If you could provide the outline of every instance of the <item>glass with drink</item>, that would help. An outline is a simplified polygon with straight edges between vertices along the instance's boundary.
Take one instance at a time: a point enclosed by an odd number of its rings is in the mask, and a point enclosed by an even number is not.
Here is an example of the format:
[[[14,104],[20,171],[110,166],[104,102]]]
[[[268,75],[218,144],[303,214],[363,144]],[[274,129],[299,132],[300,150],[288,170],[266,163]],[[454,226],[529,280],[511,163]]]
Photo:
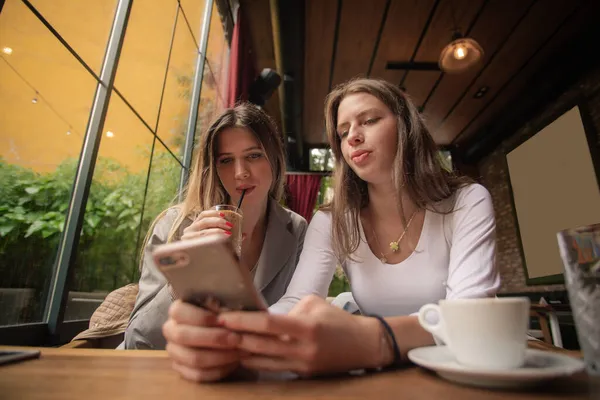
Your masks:
[[[231,239],[234,250],[239,258],[241,258],[242,240],[242,230],[243,214],[241,209],[235,206],[231,205],[215,205],[212,209],[218,211],[223,214],[225,219],[230,222],[233,226],[231,229]]]
[[[565,283],[568,292],[580,346],[586,363],[587,370],[590,375],[600,376],[600,223],[561,231],[557,234],[560,253],[565,269]]]

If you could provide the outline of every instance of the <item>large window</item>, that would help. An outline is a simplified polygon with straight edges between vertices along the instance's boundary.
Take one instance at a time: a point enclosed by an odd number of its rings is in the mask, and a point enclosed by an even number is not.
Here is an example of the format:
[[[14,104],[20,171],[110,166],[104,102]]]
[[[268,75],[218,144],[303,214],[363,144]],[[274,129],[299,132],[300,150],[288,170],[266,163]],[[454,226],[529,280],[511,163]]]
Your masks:
[[[226,39],[222,21],[219,15],[216,1],[213,5],[211,23],[211,30],[208,37],[208,41],[206,53],[206,66],[209,70],[211,78],[211,87],[214,91],[214,97],[216,104],[216,109],[218,113],[226,107],[227,74],[228,70],[229,47]]]
[[[74,177],[97,82],[21,1],[9,0],[4,3],[0,18],[0,109],[0,205],[0,326],[43,321],[47,292],[64,223]],[[97,21],[99,26],[112,21],[112,15],[108,21]]]
[[[335,162],[332,150],[329,148],[311,148],[309,155],[309,165],[310,171],[324,173],[322,177],[315,207],[315,212],[321,207],[331,201],[333,197],[333,180],[330,174],[333,170]],[[340,265],[338,265],[330,285],[327,296],[334,297],[341,293],[350,291],[350,287],[349,282]]]
[[[328,172],[333,171],[334,165],[334,160],[333,153],[330,148],[311,148],[309,156],[309,167],[311,171]],[[317,197],[317,201],[315,207],[315,211],[321,206],[331,201],[333,194],[332,178],[329,174],[322,177],[319,191]]]
[[[161,211],[175,202],[184,164],[184,146],[190,123],[205,128],[210,118],[224,107],[229,49],[217,9],[211,0],[174,0],[152,1],[110,0],[81,4],[71,1],[5,0],[0,16],[0,180],[0,343],[20,343],[12,326],[30,330],[28,323],[42,324],[53,334],[69,321],[87,320],[109,292],[138,279],[140,249],[151,223]],[[100,101],[97,94],[110,87],[101,76],[103,68],[112,65],[116,67],[113,89],[108,103]],[[193,85],[197,65],[204,65],[202,86]],[[120,41],[122,45],[120,55],[106,54],[109,43],[118,47]],[[190,122],[191,107],[199,110],[197,120]],[[71,222],[73,215],[80,215],[78,225]],[[76,175],[87,167],[88,175]],[[52,293],[58,287],[64,288],[61,293]],[[191,103],[200,97],[200,105]]]
[[[196,130],[196,145],[198,142],[198,135],[208,128],[213,119],[222,111],[227,107],[226,100],[228,62],[229,54],[229,48],[215,1],[212,10],[211,27],[207,42],[206,55],[203,74],[202,89],[198,110],[198,114]]]
[[[66,41],[75,51],[92,69],[99,76],[118,0],[87,1],[57,0],[30,0],[30,3]],[[21,18],[31,19],[34,15],[20,10],[13,16]],[[20,31],[27,36],[32,32],[27,29]],[[6,4],[14,3],[21,3],[15,1],[7,0]],[[23,19],[14,19],[14,23],[21,22]],[[31,50],[43,49],[39,45]],[[26,6],[22,3],[19,8]],[[39,53],[35,50],[32,54]]]

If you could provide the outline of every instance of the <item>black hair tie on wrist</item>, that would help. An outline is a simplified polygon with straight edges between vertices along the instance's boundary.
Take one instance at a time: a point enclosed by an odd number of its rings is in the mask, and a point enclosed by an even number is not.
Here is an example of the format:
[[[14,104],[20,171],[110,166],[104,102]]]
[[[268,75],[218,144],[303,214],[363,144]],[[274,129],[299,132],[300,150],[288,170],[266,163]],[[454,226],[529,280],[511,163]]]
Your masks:
[[[370,314],[369,316],[377,319],[381,323],[388,335],[391,341],[394,357],[392,363],[387,366],[375,369],[379,370],[398,367],[402,365],[402,359],[400,350],[397,343],[396,338],[392,329],[388,323],[384,318],[378,315],[374,314]]]

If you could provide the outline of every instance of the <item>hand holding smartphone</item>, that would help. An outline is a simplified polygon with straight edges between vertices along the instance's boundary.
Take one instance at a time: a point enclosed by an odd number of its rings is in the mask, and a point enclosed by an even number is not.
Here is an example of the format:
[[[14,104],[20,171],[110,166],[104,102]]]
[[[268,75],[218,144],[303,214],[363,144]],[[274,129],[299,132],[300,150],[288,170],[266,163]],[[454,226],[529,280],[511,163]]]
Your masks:
[[[152,252],[153,259],[157,267],[165,276],[177,296],[182,300],[217,313],[224,310],[265,311],[267,307],[265,300],[253,285],[253,281],[249,271],[241,266],[230,242],[224,235],[214,234],[194,239],[169,243],[157,246]]]

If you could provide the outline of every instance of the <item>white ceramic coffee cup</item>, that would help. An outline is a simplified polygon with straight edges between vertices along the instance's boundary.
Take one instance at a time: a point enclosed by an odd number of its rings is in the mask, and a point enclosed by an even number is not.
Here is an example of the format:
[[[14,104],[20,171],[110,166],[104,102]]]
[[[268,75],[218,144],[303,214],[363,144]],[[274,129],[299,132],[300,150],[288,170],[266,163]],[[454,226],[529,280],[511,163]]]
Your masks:
[[[428,304],[422,307],[419,311],[418,319],[422,327],[445,342],[449,349],[460,363],[466,366],[500,370],[521,367],[524,363],[527,338],[526,335],[529,323],[530,303],[529,299],[525,297],[513,297],[511,298],[497,298],[440,300],[439,305],[433,304]]]

